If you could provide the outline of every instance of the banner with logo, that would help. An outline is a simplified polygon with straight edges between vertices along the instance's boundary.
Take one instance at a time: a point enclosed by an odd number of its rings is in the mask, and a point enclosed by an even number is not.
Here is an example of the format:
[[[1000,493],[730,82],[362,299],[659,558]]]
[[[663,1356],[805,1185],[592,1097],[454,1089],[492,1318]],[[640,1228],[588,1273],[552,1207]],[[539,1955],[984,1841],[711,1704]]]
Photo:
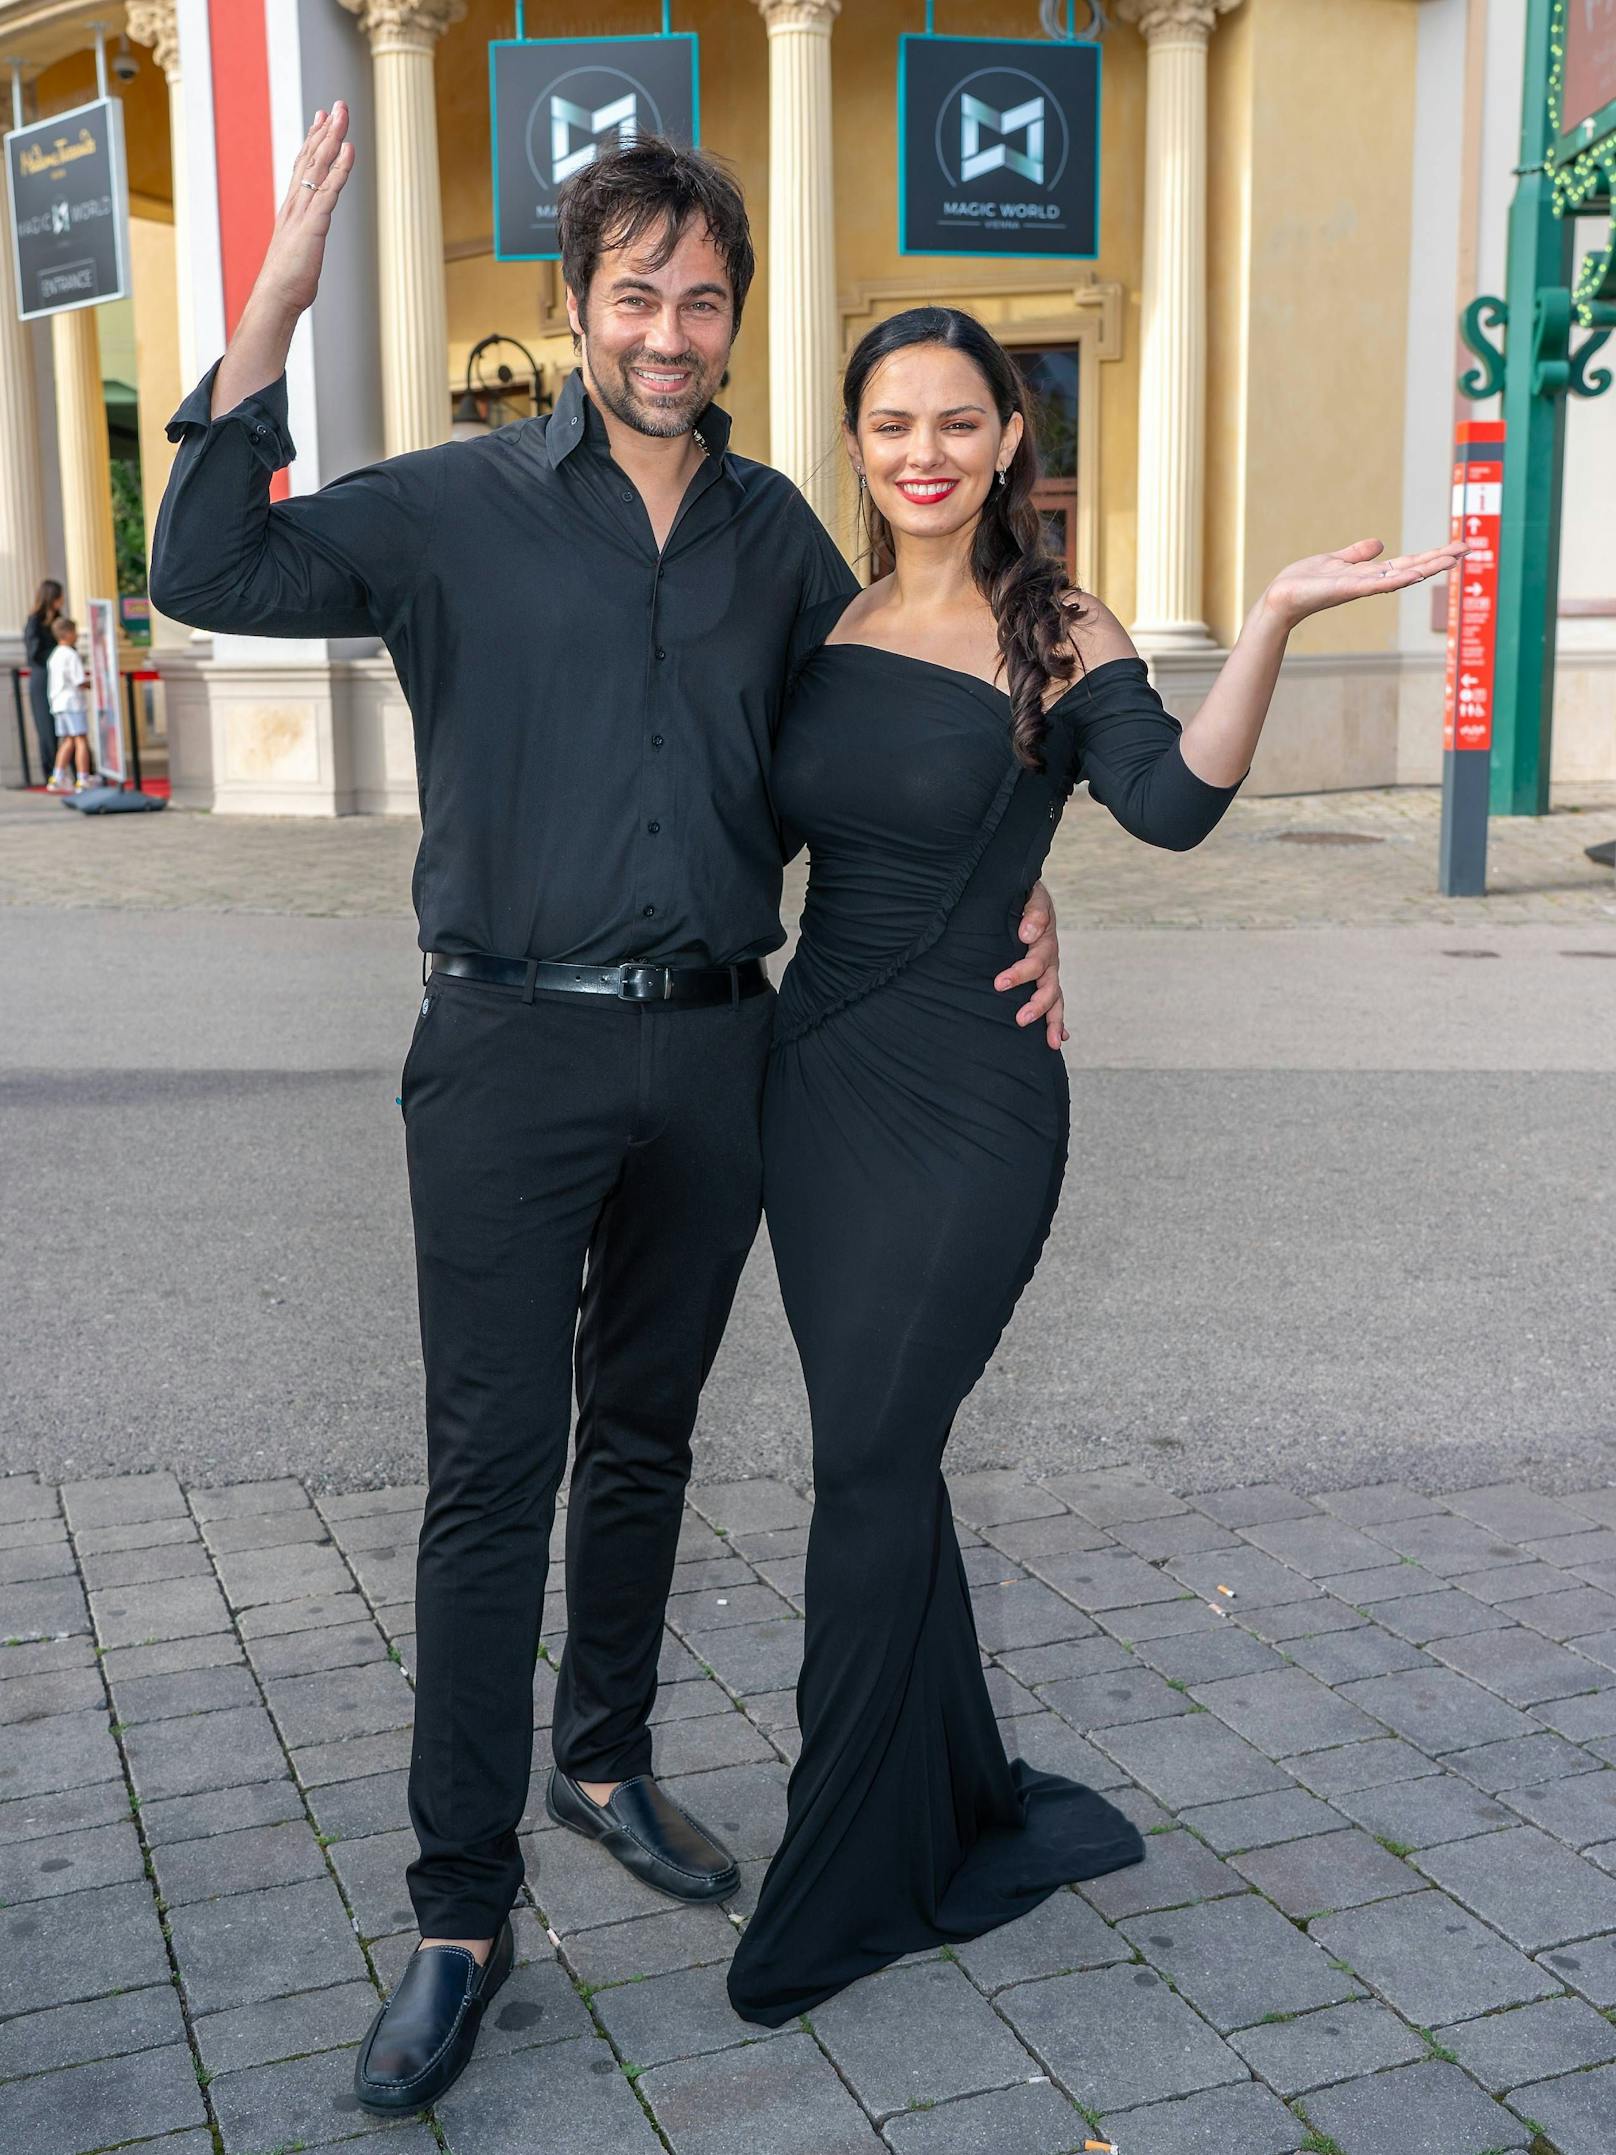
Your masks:
[[[558,188],[601,154],[653,133],[692,147],[699,139],[698,39],[691,33],[637,36],[495,41],[490,46],[493,154],[494,254],[500,260],[557,260],[555,208]]]
[[[128,293],[127,186],[121,100],[107,97],[5,134],[11,240],[19,316],[26,319],[124,298]]]
[[[902,253],[1094,258],[1099,252],[1100,47],[1096,42],[952,37],[927,33],[902,36],[899,53],[899,248]]]

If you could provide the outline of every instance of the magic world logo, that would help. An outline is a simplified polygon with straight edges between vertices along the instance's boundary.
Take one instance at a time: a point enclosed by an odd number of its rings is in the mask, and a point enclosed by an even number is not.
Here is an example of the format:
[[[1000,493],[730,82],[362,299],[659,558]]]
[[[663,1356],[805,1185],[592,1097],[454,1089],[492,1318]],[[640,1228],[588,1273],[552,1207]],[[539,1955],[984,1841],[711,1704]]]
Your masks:
[[[946,184],[942,208],[943,216],[973,219],[1006,217],[1020,223],[1060,222],[1062,212],[1057,201],[1030,199],[1024,190],[996,188],[990,196],[979,185],[995,174],[1015,176],[1046,196],[1059,186],[1070,155],[1070,132],[1060,103],[1047,84],[1022,69],[992,68],[967,76],[943,102],[937,116],[935,136],[937,159]]]
[[[644,135],[666,132],[660,106],[645,83],[615,68],[592,66],[563,73],[534,103],[528,118],[525,146],[528,164],[542,195],[551,196],[573,175],[613,149],[630,145]]]

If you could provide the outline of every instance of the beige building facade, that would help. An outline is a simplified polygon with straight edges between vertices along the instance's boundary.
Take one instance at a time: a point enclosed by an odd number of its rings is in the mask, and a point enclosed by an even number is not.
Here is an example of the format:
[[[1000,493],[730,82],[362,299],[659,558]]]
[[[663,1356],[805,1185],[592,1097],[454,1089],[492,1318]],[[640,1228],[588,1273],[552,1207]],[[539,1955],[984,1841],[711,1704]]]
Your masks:
[[[1523,0],[1111,0],[1103,42],[1100,253],[1093,261],[904,256],[897,247],[896,51],[925,21],[920,0],[675,0],[673,27],[700,37],[702,139],[734,167],[752,205],[760,269],[725,389],[737,449],[785,468],[850,547],[851,499],[838,437],[839,365],[871,322],[924,299],[971,308],[1017,351],[1040,390],[1050,469],[1043,505],[1079,579],[1131,625],[1171,709],[1189,714],[1270,575],[1298,556],[1373,533],[1395,552],[1445,537],[1454,419],[1497,412],[1456,404],[1457,313],[1471,296],[1504,288],[1504,232],[1519,116]],[[113,343],[133,353],[148,531],[171,453],[162,424],[228,338],[309,115],[340,94],[352,103],[358,155],[319,301],[295,341],[288,373],[296,493],[377,456],[447,438],[475,345],[516,373],[500,417],[534,409],[524,349],[548,401],[573,363],[557,268],[493,256],[488,46],[515,31],[512,0],[141,0],[121,8],[0,0],[0,58],[17,56],[30,116],[64,110],[95,93],[91,20],[125,31],[138,72],[113,86],[124,97],[132,207],[132,298],[121,306],[24,326],[9,281],[0,308],[0,629],[10,655],[37,577],[105,578],[95,389]],[[409,717],[387,656],[374,645],[211,638],[159,621],[154,635],[175,801],[227,813],[413,812]],[[1440,775],[1443,633],[1429,590],[1314,618],[1298,631],[1248,790],[1278,792],[1430,782]],[[1554,776],[1616,780],[1616,519],[1616,395],[1570,412]],[[528,36],[639,34],[656,27],[648,0],[527,0]],[[939,33],[1037,37],[1038,0],[937,0]]]

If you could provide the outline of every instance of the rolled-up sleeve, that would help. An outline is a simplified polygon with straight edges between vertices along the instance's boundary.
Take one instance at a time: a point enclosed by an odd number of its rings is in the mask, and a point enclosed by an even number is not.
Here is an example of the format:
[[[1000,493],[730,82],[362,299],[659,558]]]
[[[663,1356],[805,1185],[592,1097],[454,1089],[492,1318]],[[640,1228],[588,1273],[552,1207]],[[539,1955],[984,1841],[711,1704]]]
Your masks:
[[[1180,723],[1165,708],[1141,657],[1124,657],[1095,668],[1091,678],[1080,678],[1060,700],[1074,721],[1076,780],[1087,780],[1092,797],[1103,803],[1122,826],[1145,843],[1170,850],[1187,851],[1201,842],[1218,823],[1249,771],[1232,785],[1216,786],[1196,775],[1182,759]]]
[[[216,361],[167,422],[166,433],[179,446],[154,526],[149,583],[152,602],[172,619],[209,630],[276,636],[386,636],[418,572],[433,523],[435,493],[442,477],[439,451],[421,451],[358,468],[310,494],[272,502],[270,477],[296,455],[288,426],[285,374],[216,418],[211,411]]]

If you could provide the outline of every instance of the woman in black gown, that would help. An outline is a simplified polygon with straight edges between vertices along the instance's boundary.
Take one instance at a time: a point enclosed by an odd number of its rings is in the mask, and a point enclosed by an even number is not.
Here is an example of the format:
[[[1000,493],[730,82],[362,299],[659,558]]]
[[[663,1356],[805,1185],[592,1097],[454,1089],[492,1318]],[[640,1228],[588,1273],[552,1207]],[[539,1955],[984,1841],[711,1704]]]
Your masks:
[[[782,827],[811,853],[800,946],[782,981],[764,1110],[765,1206],[785,1307],[803,1363],[812,1417],[816,1503],[805,1562],[806,1653],[797,1695],[803,1749],[789,1781],[787,1827],[729,1971],[730,2000],[744,2018],[776,2027],[895,1957],[973,1937],[1032,1908],[1059,1886],[1141,1860],[1145,1846],[1128,1817],[1090,1788],[1006,1757],[987,1691],[941,1461],[955,1413],[985,1367],[1048,1236],[1067,1156],[1068,1098],[1064,1063],[988,983],[1014,953],[1022,904],[1077,779],[1142,841],[1184,850],[1212,830],[1248,768],[1290,624],[1322,606],[1447,570],[1455,548],[1369,570],[1375,540],[1294,566],[1271,586],[1182,742],[1123,629],[1096,601],[1078,598],[1042,541],[1021,383],[1002,349],[969,315],[928,307],[877,325],[851,358],[844,387],[847,440],[870,510],[872,548],[895,550],[895,573],[810,618],[776,745],[773,784]]]

